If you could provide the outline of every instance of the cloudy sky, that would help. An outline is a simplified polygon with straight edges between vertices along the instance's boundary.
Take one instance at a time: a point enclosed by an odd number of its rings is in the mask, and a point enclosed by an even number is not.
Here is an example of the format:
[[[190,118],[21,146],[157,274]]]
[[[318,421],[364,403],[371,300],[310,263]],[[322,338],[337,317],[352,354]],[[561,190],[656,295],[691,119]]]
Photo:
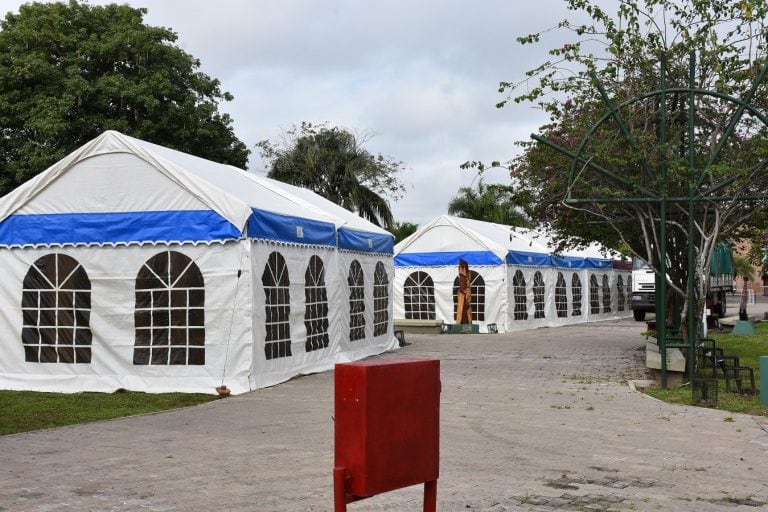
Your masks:
[[[557,43],[556,35],[548,38],[545,45],[520,47],[515,37],[548,28],[568,16],[561,0],[418,0],[217,0],[130,0],[124,3],[149,9],[145,23],[172,28],[179,36],[178,45],[201,60],[202,71],[222,81],[222,87],[236,98],[220,108],[233,116],[236,135],[254,151],[249,166],[252,172],[265,172],[254,145],[262,139],[277,139],[282,130],[302,121],[327,122],[348,128],[361,135],[373,135],[365,148],[405,162],[407,169],[402,175],[407,195],[392,205],[396,220],[422,224],[443,213],[459,187],[477,183],[475,172],[459,170],[459,165],[468,160],[507,160],[518,152],[514,142],[525,138],[546,120],[543,114],[529,105],[513,105],[497,110],[499,80],[520,81],[527,69],[547,59],[546,50]],[[0,0],[0,12],[17,11],[23,0]],[[494,171],[485,177],[486,182],[505,182],[506,174]],[[99,0],[90,0],[91,4],[112,3]]]

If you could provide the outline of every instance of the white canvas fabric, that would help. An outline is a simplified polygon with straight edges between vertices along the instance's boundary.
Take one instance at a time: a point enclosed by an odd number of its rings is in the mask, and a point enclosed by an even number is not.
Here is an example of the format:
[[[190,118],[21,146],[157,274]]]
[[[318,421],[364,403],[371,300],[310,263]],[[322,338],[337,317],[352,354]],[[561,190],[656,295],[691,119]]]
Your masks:
[[[536,231],[447,216],[441,216],[427,224],[395,247],[395,296],[394,313],[396,319],[432,319],[455,324],[455,289],[459,258],[468,261],[470,269],[481,278],[483,288],[473,288],[473,295],[479,291],[484,302],[473,296],[474,321],[482,331],[487,331],[489,324],[495,324],[500,333],[544,326],[553,326],[630,316],[627,280],[632,272],[615,269],[603,250],[595,244],[583,250],[570,250],[553,255],[551,237]],[[415,295],[413,284],[417,282],[426,285]],[[593,275],[598,287],[589,288]],[[622,285],[621,295],[618,285],[620,276]],[[574,274],[579,285],[574,288]],[[561,274],[563,279],[558,287],[558,278]],[[431,300],[434,304],[421,304]]]
[[[300,374],[326,370],[338,362],[348,362],[398,347],[392,324],[394,270],[391,234],[313,193],[114,132],[106,132],[0,200],[0,263],[6,271],[0,295],[0,329],[6,334],[0,342],[0,388],[60,392],[132,390],[152,392],[173,391],[215,393],[215,386],[226,385],[234,394],[272,385]],[[271,254],[278,253],[284,262],[285,283],[264,278]],[[278,329],[276,315],[285,316]],[[284,336],[279,347],[273,338]]]

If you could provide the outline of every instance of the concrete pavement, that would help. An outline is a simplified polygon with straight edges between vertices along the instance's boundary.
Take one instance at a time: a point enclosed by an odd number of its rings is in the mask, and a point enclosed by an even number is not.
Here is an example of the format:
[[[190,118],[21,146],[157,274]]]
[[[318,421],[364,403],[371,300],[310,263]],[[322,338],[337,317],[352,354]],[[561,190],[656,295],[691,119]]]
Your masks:
[[[627,380],[644,378],[644,324],[625,320],[494,335],[408,335],[409,347],[381,357],[428,357],[441,359],[441,475],[438,485],[438,510],[498,512],[524,510],[751,510],[768,507],[768,419],[693,407],[668,405],[628,389]],[[0,511],[332,511],[333,419],[333,374],[329,372],[298,378],[278,386],[182,410],[24,434],[0,437]],[[421,511],[421,488],[411,487],[349,505],[349,511]]]

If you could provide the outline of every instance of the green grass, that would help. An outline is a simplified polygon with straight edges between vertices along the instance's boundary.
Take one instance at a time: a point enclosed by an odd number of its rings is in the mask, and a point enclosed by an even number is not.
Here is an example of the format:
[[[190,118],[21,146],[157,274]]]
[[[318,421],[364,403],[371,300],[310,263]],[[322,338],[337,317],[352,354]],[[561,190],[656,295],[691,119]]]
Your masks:
[[[734,336],[729,333],[710,333],[710,337],[716,340],[716,346],[723,349],[725,354],[739,356],[740,365],[753,367],[757,392],[756,396],[741,396],[736,393],[725,392],[725,382],[720,371],[718,374],[718,401],[715,408],[728,411],[764,416],[768,416],[768,407],[761,405],[759,394],[760,385],[759,362],[759,356],[768,355],[768,322],[761,322],[756,324],[756,336]],[[692,395],[690,387],[686,385],[680,388],[664,390],[660,388],[645,388],[644,393],[666,402],[680,404],[692,404]],[[712,374],[710,368],[704,370],[707,376]]]
[[[175,393],[154,394],[120,391],[113,393],[88,393],[66,394],[19,391],[0,391],[0,435],[4,435],[102,420],[166,410],[199,404],[216,399],[215,395]]]

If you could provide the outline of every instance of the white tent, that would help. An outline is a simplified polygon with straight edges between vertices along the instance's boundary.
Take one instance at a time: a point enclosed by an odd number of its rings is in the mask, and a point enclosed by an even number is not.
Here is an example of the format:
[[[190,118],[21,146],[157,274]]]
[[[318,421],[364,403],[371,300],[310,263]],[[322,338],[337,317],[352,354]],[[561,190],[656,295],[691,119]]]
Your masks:
[[[541,326],[552,326],[629,316],[631,270],[621,270],[594,245],[586,249],[554,253],[551,240],[544,234],[520,228],[444,215],[435,219],[395,246],[394,319],[425,320],[441,320],[445,323],[455,323],[459,258],[468,262],[472,275],[472,295],[473,319],[483,331],[490,324],[495,324],[499,332],[518,330]]]
[[[234,394],[274,384],[299,374],[326,370],[336,362],[353,361],[397,347],[392,328],[393,235],[312,192],[112,132],[106,132],[0,200],[0,264],[5,271],[0,296],[0,389],[70,392],[125,389],[155,392],[212,392],[224,383]]]

